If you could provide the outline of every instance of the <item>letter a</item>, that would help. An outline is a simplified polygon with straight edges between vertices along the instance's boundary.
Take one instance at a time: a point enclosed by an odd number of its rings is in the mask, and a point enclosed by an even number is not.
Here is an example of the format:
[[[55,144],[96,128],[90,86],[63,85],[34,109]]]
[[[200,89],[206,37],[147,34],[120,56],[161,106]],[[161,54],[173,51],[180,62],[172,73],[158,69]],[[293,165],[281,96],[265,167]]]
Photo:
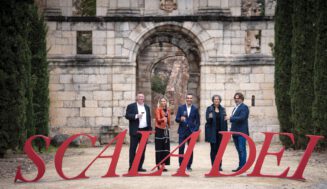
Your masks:
[[[153,170],[165,162],[167,158],[172,157],[183,157],[183,160],[178,171],[174,174],[171,176],[189,176],[189,175],[185,173],[185,170],[188,162],[190,158],[192,153],[195,146],[196,141],[198,138],[201,131],[201,130],[194,132],[188,137],[180,144],[169,154],[160,162],[151,170]],[[185,154],[184,155],[174,154],[173,153],[179,149],[182,145],[186,145],[184,144],[189,140],[190,140]],[[160,169],[162,170],[164,167],[163,165]]]
[[[145,146],[150,134],[155,132],[151,131],[138,131],[139,134],[140,132],[142,136],[138,147],[137,150],[132,166],[129,171],[129,172],[123,175],[124,176],[159,176],[162,174],[163,168],[162,168],[155,172],[147,174],[138,173],[138,168],[140,163],[141,157],[145,148]]]

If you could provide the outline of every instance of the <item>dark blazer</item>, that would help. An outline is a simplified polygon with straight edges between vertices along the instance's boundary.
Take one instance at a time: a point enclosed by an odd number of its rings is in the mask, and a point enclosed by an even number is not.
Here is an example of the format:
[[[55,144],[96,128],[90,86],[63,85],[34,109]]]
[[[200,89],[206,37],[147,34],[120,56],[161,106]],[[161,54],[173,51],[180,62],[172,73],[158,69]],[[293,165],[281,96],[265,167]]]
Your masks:
[[[205,141],[208,142],[213,143],[217,143],[216,138],[218,137],[216,137],[219,131],[227,131],[227,122],[224,118],[226,114],[225,108],[220,105],[219,104],[218,110],[219,108],[220,124],[219,122],[220,128],[220,130],[217,129],[216,124],[216,115],[214,112],[214,105],[210,105],[212,106],[208,106],[206,110],[206,115],[205,134]],[[213,117],[211,118],[209,118],[209,113],[212,113]]]
[[[126,109],[126,113],[125,118],[129,120],[129,134],[132,135],[136,135],[138,130],[139,124],[139,118],[135,119],[135,117],[139,112],[138,113],[137,103],[135,102],[136,103],[129,104]],[[151,129],[152,131],[151,122],[150,107],[145,104],[144,104],[146,112],[147,120],[147,125],[146,129],[150,131]]]
[[[230,118],[231,126],[231,131],[234,131],[243,133],[249,135],[248,120],[249,114],[249,110],[248,106],[243,103],[242,102],[234,113]]]
[[[184,112],[187,112],[187,105],[185,104],[180,106],[179,105],[175,121],[178,123],[179,123],[178,133],[180,136],[180,137],[189,135],[190,134],[195,131],[199,130],[200,122],[200,118],[198,110],[196,107],[197,106],[192,105],[191,108],[190,114],[191,115],[187,116],[186,120],[182,122],[181,120],[181,116],[183,116]]]

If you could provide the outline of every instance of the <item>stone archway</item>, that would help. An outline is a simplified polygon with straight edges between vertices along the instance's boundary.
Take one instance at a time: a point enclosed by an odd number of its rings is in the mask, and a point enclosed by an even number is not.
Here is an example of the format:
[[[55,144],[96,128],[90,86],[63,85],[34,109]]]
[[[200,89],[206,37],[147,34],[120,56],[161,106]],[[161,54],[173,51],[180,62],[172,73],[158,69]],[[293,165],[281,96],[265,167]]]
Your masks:
[[[187,34],[178,29],[173,25],[165,25],[155,28],[155,32],[154,32],[146,37],[138,49],[136,63],[136,91],[143,91],[146,97],[145,102],[150,105],[153,111],[156,107],[158,99],[162,95],[157,91],[151,90],[151,86],[153,86],[154,78],[167,82],[162,93],[169,98],[172,112],[172,124],[174,124],[171,130],[171,141],[178,141],[177,130],[177,125],[174,121],[178,105],[184,103],[184,99],[187,92],[194,94],[194,104],[199,107],[200,105],[200,65],[201,59],[200,52],[193,38],[192,38]]]

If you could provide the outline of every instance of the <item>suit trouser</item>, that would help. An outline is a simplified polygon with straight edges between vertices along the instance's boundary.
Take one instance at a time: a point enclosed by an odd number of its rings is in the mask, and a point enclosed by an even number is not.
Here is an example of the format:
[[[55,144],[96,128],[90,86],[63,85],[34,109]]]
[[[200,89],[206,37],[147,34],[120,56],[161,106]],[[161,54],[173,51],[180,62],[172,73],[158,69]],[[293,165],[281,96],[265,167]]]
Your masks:
[[[238,153],[239,159],[239,167],[237,168],[241,168],[245,165],[247,156],[246,147],[246,140],[243,136],[239,135],[233,135],[233,139],[236,149]]]
[[[134,160],[138,144],[140,143],[142,135],[139,133],[135,134],[137,135],[130,135],[130,140],[129,157],[129,167],[130,169],[132,165]],[[145,147],[141,157],[140,163],[138,169],[141,169],[143,165],[145,157],[146,145],[145,146]],[[144,129],[139,129],[139,131],[144,131]]]
[[[179,144],[180,144],[188,137],[193,133],[189,133],[191,134],[187,134],[183,136],[180,136],[179,134]],[[191,168],[191,167],[193,160],[193,150],[191,156],[187,165],[187,168]],[[185,143],[181,146],[180,145],[179,151],[180,156],[182,154],[184,154],[185,144]],[[181,165],[183,160],[183,157],[179,157],[179,165]],[[190,140],[188,140],[187,142],[189,145]]]
[[[217,133],[216,136],[216,143],[210,143],[211,150],[210,152],[211,164],[213,165],[215,159],[218,151],[219,149],[220,144],[222,139],[222,135]],[[220,169],[222,165],[222,160],[220,163]]]

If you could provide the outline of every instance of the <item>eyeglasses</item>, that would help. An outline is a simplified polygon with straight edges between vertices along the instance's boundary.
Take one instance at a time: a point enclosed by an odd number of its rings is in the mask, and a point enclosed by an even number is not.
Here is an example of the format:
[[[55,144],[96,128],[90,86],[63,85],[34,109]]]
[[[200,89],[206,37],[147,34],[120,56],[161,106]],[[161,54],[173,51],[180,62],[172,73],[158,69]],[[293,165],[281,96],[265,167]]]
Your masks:
[[[236,99],[241,99],[239,98],[233,98]]]

